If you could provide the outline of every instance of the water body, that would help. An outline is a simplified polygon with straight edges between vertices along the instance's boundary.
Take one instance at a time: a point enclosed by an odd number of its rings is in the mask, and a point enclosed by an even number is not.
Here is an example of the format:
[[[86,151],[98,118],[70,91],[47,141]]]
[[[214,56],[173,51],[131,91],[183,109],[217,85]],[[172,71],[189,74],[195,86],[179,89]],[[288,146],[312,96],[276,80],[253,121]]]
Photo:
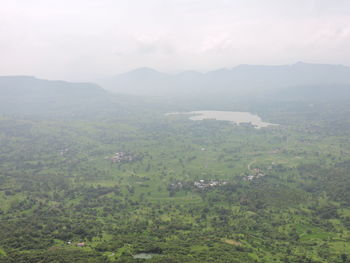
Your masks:
[[[174,115],[183,114],[192,115],[188,118],[195,121],[196,121],[208,119],[212,119],[222,121],[228,121],[234,123],[238,125],[243,124],[249,124],[253,126],[254,128],[258,129],[270,126],[274,126],[278,124],[274,124],[262,121],[262,119],[257,115],[247,112],[243,112],[221,111],[193,111],[191,112],[179,112],[169,113],[166,115]]]
[[[133,255],[133,258],[136,259],[150,259],[155,256],[159,255],[160,254],[150,253],[141,253]]]

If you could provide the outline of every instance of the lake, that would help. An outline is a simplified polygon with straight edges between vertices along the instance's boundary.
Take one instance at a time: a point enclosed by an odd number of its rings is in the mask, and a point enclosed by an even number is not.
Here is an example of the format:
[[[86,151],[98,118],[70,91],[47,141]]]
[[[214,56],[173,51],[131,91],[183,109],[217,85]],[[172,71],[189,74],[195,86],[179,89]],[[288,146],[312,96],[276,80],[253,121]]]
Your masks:
[[[161,254],[151,253],[140,253],[132,256],[134,257],[132,258],[137,259],[150,259],[154,257],[155,256],[157,256]]]
[[[179,112],[169,113],[166,115],[177,115],[181,114],[192,115],[188,118],[195,121],[196,121],[208,119],[212,119],[222,121],[228,121],[234,123],[238,125],[246,123],[252,125],[254,128],[258,129],[270,126],[274,126],[278,124],[274,124],[262,121],[262,119],[257,115],[247,112],[243,112],[221,111],[193,111],[191,112]]]

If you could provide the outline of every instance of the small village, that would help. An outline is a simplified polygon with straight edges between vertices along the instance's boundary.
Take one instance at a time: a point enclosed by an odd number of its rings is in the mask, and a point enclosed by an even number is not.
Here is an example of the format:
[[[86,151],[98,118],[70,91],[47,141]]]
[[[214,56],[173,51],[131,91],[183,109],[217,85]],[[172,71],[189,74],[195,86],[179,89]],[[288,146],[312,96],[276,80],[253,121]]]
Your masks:
[[[226,181],[212,180],[199,180],[194,182],[194,187],[200,189],[204,189],[219,186],[226,185],[227,183]]]
[[[202,179],[197,181],[191,182],[182,182],[180,181],[170,184],[168,187],[169,190],[177,191],[182,190],[187,190],[196,189],[203,190],[211,188],[225,185],[229,182],[225,181],[215,180],[204,180]]]
[[[105,157],[105,159],[108,159],[112,161],[112,163],[121,163],[132,162],[134,159],[133,155],[130,154],[125,152],[117,152],[111,157]]]
[[[251,170],[251,174],[245,177],[244,178],[245,181],[251,181],[264,177],[265,175],[260,168],[255,168]]]

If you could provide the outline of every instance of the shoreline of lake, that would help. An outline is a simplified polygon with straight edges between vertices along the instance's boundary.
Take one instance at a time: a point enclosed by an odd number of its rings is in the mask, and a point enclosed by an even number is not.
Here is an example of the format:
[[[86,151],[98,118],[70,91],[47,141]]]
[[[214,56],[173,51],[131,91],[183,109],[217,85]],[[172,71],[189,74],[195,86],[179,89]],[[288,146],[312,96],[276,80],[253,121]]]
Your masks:
[[[244,112],[222,111],[192,111],[190,112],[179,112],[167,113],[166,116],[173,115],[182,115],[180,114],[189,115],[194,115],[189,117],[190,120],[197,121],[203,120],[210,119],[221,121],[226,121],[234,123],[238,125],[245,124],[251,124],[254,128],[258,129],[278,125],[276,124],[265,122],[257,115],[253,114],[249,112]]]

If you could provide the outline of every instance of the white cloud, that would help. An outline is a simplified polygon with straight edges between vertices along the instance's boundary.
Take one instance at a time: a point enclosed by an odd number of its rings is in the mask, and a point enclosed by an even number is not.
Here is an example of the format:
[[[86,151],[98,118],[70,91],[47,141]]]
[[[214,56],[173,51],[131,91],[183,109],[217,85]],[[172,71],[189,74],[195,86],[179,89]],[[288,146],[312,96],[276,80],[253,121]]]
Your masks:
[[[184,69],[207,70],[222,67],[230,67],[243,63],[266,64],[293,63],[299,60],[350,65],[350,28],[350,0],[265,0],[76,0],[3,0],[0,13],[0,74],[26,74],[58,79],[87,80],[100,76],[114,74],[143,66],[155,67],[160,70],[175,71]]]

